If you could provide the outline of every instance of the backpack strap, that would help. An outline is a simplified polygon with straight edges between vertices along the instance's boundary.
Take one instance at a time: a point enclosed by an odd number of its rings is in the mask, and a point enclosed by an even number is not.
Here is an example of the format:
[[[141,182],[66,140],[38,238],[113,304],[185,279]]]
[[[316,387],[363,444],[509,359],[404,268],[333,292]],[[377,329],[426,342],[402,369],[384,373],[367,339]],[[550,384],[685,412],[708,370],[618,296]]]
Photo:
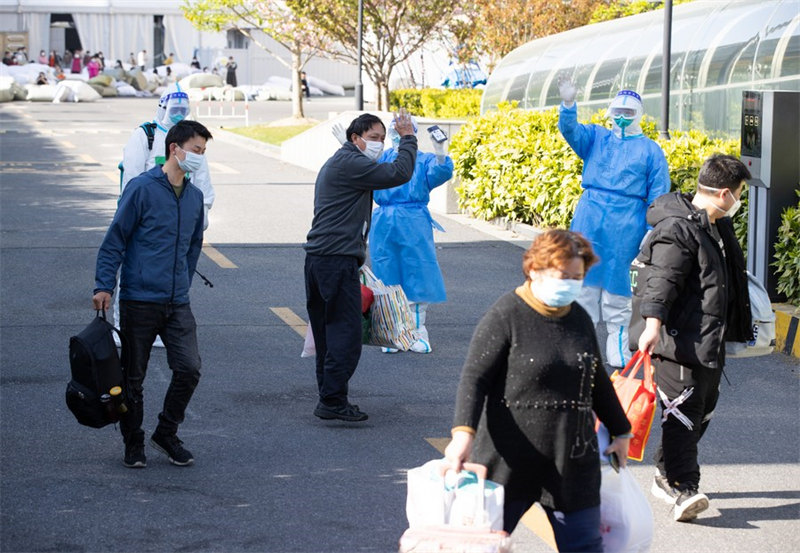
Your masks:
[[[140,125],[140,128],[142,128],[148,140],[148,150],[152,150],[154,141],[155,132],[157,124],[154,122],[145,122]]]

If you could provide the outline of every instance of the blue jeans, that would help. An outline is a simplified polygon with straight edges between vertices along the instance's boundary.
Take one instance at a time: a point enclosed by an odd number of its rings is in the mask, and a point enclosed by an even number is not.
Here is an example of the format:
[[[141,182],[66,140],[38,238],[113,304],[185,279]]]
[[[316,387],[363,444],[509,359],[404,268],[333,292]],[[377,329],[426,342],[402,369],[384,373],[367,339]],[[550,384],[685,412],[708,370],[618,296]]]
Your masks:
[[[125,368],[127,402],[128,412],[120,419],[120,427],[125,443],[144,443],[144,433],[141,427],[143,420],[143,385],[153,343],[157,335],[161,336],[167,352],[167,359],[172,375],[165,397],[156,432],[166,435],[175,435],[178,427],[183,421],[186,409],[200,378],[201,359],[199,355],[195,320],[189,304],[176,305],[120,300],[120,319],[121,331],[129,344]]]
[[[543,507],[552,527],[557,547],[559,552],[572,552],[603,553],[603,546],[600,528],[601,521],[600,514],[600,506],[597,506],[568,513],[559,512],[547,507]],[[504,530],[511,533],[524,513],[533,505],[533,501],[521,500],[507,502],[504,506]]]
[[[307,254],[305,262],[305,281],[308,313],[316,347],[316,375],[320,401],[329,406],[340,406],[348,404],[348,383],[355,371],[362,351],[361,332],[361,291],[358,273],[359,265],[356,257],[339,255],[323,256]]]

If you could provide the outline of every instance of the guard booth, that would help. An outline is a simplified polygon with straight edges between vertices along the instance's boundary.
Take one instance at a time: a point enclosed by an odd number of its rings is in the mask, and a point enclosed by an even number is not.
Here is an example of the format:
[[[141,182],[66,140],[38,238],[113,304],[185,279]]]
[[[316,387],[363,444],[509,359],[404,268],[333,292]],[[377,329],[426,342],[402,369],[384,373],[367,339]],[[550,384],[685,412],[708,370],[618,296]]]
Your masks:
[[[741,160],[748,168],[752,176],[749,186],[748,242],[747,269],[763,283],[772,301],[781,301],[785,299],[777,293],[777,279],[772,266],[782,213],[785,208],[798,204],[796,191],[800,185],[800,92],[790,91],[763,91],[743,91],[741,135]]]

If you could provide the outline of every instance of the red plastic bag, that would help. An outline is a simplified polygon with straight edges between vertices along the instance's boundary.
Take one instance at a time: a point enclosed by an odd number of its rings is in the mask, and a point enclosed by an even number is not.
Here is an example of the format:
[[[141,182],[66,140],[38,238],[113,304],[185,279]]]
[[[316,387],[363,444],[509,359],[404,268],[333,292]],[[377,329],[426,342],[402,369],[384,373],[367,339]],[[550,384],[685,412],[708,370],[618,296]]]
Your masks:
[[[650,354],[638,350],[633,356],[621,373],[616,370],[610,377],[621,405],[627,416],[632,428],[633,437],[630,442],[628,458],[637,461],[642,461],[656,409],[656,391],[653,379],[653,371]],[[640,366],[643,366],[644,374],[644,380],[636,378]]]

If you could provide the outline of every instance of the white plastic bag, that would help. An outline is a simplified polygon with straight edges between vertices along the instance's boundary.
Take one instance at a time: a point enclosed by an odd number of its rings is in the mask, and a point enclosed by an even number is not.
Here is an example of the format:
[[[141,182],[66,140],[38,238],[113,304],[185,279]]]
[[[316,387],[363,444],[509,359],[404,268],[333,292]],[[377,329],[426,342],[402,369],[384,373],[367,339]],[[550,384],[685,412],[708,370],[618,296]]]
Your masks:
[[[303,349],[301,353],[301,357],[303,358],[316,356],[316,351],[314,339],[310,322],[307,327],[307,329]]]
[[[485,479],[485,467],[468,463],[457,477],[451,471],[446,478],[443,474],[442,466],[445,461],[440,458],[408,471],[408,490],[406,512],[410,528],[442,525],[503,530],[503,516],[504,490],[503,486]]]
[[[621,468],[618,474],[610,465],[604,464],[601,469],[601,533],[605,553],[644,553],[649,551],[653,536],[654,528],[652,511],[649,503],[635,480],[627,468]]]
[[[748,290],[750,299],[752,320],[753,340],[749,342],[726,342],[726,357],[733,358],[758,356],[771,354],[774,348],[776,335],[775,322],[775,315],[772,309],[768,294],[764,286],[751,273],[747,271],[748,283]]]

